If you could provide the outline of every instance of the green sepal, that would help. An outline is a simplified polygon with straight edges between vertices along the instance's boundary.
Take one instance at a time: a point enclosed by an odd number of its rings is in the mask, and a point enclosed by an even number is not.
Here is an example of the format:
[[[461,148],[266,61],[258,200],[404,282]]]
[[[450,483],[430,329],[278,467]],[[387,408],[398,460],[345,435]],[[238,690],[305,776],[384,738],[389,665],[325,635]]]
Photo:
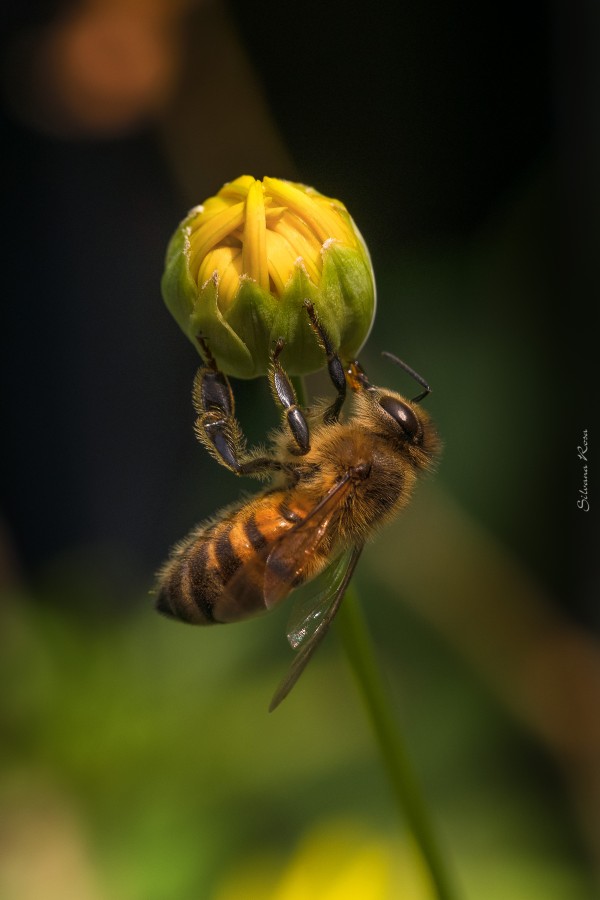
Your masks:
[[[188,262],[189,254],[189,228],[183,222],[172,236],[167,249],[164,272],[161,281],[161,291],[165,304],[179,326],[190,339],[189,328],[189,319],[193,309],[198,290],[196,285],[190,274]]]
[[[219,368],[225,373],[241,378],[250,378],[256,375],[253,358],[248,348],[242,340],[232,329],[223,317],[218,307],[218,280],[216,276],[207,281],[197,295],[192,314],[185,330],[200,353],[200,348],[195,337],[200,334],[205,338]]]
[[[230,373],[242,378],[256,377],[265,374],[269,367],[271,351],[271,337],[275,315],[279,304],[271,294],[263,289],[250,277],[241,276],[239,289],[233,301],[224,315],[224,319],[233,332],[241,337],[252,359],[252,370],[249,374],[231,371]]]
[[[340,339],[338,344],[340,355],[344,360],[350,360],[354,358],[368,337],[375,311],[375,286],[373,273],[368,258],[361,252],[333,241],[323,252],[323,270],[321,283],[322,305],[318,310],[323,325],[327,327],[324,311],[335,317],[338,324]]]
[[[307,298],[313,302],[320,318],[320,292],[310,280],[302,263],[298,261],[292,276],[288,282],[278,303],[271,334],[272,345],[282,336],[285,346],[280,358],[283,366],[290,375],[303,375],[323,367],[323,352],[310,325],[304,302]],[[331,335],[334,345],[337,338],[337,328]]]

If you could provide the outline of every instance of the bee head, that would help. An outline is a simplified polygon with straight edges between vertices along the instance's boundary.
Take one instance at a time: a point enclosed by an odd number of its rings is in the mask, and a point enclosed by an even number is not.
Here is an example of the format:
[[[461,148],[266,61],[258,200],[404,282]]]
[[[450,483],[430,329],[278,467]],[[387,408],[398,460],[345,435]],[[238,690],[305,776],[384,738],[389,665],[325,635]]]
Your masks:
[[[370,429],[374,430],[387,440],[406,461],[410,460],[417,470],[430,469],[439,453],[440,443],[436,430],[427,412],[415,403],[393,392],[374,388],[363,392],[364,405],[363,409],[370,419]]]
[[[357,360],[349,366],[349,382],[355,394],[358,416],[370,430],[374,430],[390,442],[403,457],[410,459],[417,469],[426,469],[431,467],[440,450],[440,441],[428,415],[418,404],[432,392],[430,386],[421,376],[399,358],[385,351],[384,356],[400,367],[416,381],[424,389],[416,396],[409,400],[392,391],[379,388],[371,384]]]
[[[423,432],[421,421],[410,405],[400,397],[389,394],[385,394],[379,398],[379,405],[396,424],[399,429],[402,436],[411,443],[419,443]]]

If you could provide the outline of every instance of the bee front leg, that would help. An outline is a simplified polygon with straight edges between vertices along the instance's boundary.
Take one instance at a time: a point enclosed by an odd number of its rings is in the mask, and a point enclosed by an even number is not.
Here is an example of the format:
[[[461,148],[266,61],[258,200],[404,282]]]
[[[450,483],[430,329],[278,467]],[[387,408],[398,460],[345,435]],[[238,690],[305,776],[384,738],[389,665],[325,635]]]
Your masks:
[[[323,418],[324,424],[330,424],[339,420],[339,415],[346,396],[346,377],[343,364],[333,346],[330,337],[320,323],[313,303],[307,299],[303,302],[309,317],[310,324],[327,359],[328,372],[333,385],[337,392],[337,396],[333,403],[326,410]]]
[[[217,461],[238,475],[263,475],[276,470],[280,471],[283,467],[279,460],[266,456],[250,456],[246,451],[246,441],[238,421],[235,417],[235,407],[233,393],[228,379],[218,368],[203,337],[197,337],[208,364],[199,369],[194,380],[193,395],[193,403],[197,416],[194,428],[197,438]]]
[[[306,455],[310,449],[310,438],[308,425],[304,414],[298,405],[294,388],[288,376],[281,365],[279,357],[285,345],[284,339],[279,338],[273,351],[269,376],[269,381],[275,402],[283,407],[286,423],[298,448],[299,455]]]

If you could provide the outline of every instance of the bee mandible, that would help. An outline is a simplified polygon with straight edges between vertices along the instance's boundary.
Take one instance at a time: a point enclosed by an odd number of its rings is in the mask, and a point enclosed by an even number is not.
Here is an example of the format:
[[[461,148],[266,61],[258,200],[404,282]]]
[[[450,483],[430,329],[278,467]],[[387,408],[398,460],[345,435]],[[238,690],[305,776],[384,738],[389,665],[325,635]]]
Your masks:
[[[327,371],[337,394],[331,404],[321,402],[310,412],[299,407],[294,388],[280,361],[284,340],[275,343],[268,378],[275,401],[282,409],[282,425],[273,438],[270,452],[249,451],[234,411],[234,400],[228,378],[218,370],[205,339],[198,337],[205,362],[194,381],[195,433],[214,458],[236,474],[270,479],[262,493],[223,509],[215,518],[194,528],[174,549],[158,575],[157,608],[163,614],[193,624],[233,623],[273,608],[298,587],[330,568],[333,581],[291,627],[288,639],[297,652],[289,672],[276,690],[269,709],[274,709],[290,691],[324,637],[337,612],[366,541],[408,504],[418,475],[432,468],[439,452],[440,441],[427,413],[418,404],[431,392],[428,383],[393,354],[384,354],[414,378],[424,390],[411,401],[391,390],[372,385],[357,360],[344,365],[318,319],[311,301],[304,302],[311,326],[327,360]],[[340,418],[348,386],[352,394],[352,412],[344,422]]]

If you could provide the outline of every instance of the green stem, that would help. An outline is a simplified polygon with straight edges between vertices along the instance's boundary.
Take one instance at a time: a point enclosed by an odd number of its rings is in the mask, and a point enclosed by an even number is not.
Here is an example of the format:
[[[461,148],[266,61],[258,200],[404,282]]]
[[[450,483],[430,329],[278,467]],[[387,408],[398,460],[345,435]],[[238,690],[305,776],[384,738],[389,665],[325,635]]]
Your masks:
[[[304,376],[290,376],[290,378],[296,393],[296,397],[299,405],[303,407],[308,407],[308,395],[305,384]]]
[[[424,799],[393,713],[382,676],[377,663],[366,620],[359,602],[355,584],[350,584],[336,621],[346,654],[362,695],[394,792],[401,815],[405,817],[429,869],[439,900],[452,900],[456,896],[450,882],[446,865],[435,834]]]
[[[361,692],[394,792],[401,815],[406,819],[430,872],[439,900],[453,900],[456,896],[451,886],[442,852],[439,847],[431,820],[391,707],[382,675],[378,666],[367,624],[359,602],[356,587],[352,583],[347,591],[337,619],[338,630],[349,662]],[[303,379],[297,376],[292,378],[299,405],[307,406],[307,395]]]

